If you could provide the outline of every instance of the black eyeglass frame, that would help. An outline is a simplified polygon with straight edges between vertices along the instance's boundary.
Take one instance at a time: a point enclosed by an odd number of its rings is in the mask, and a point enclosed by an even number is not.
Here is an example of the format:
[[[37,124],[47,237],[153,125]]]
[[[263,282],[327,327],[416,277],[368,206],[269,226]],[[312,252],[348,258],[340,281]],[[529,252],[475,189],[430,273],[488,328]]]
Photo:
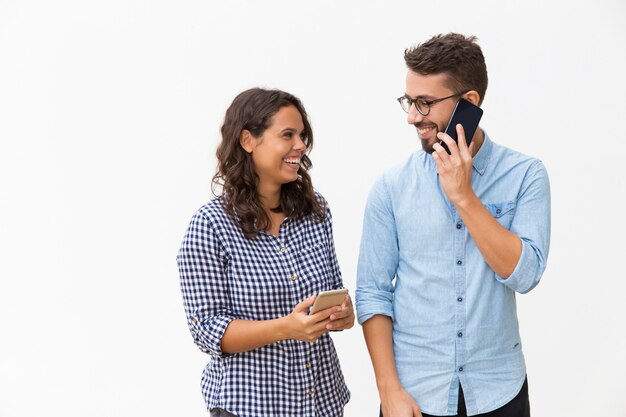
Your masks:
[[[432,105],[451,98],[465,94],[472,90],[468,90],[458,93],[445,97],[431,100],[427,100],[423,98],[417,97],[416,99],[412,99],[406,95],[396,98],[403,110],[408,114],[412,105],[415,105],[416,109],[421,115],[426,116],[430,113],[430,110]],[[417,103],[419,101],[423,102],[426,105],[428,110],[425,112],[422,111]],[[402,104],[402,100],[407,100],[409,104],[407,110],[405,110]]]

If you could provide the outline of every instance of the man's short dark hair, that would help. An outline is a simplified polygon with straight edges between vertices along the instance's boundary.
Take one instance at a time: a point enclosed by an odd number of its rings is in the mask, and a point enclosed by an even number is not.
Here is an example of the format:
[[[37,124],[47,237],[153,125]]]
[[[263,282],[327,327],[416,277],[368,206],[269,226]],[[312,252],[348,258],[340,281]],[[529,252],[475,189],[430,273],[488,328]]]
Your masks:
[[[408,68],[413,71],[422,75],[447,74],[447,85],[453,92],[458,93],[468,90],[476,90],[480,96],[479,106],[485,97],[488,81],[487,71],[484,56],[475,36],[466,36],[456,33],[449,33],[436,35],[427,41],[414,47],[405,50],[404,58]]]

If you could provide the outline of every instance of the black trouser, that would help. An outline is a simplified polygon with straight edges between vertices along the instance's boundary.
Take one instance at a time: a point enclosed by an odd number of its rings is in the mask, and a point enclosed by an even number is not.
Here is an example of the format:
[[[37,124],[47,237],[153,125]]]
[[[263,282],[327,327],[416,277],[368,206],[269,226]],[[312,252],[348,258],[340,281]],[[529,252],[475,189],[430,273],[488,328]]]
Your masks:
[[[486,413],[473,416],[475,417],[530,417],[530,410],[528,390],[528,383],[526,379],[521,390],[513,400],[501,407],[493,411]],[[467,417],[466,406],[461,386],[459,392],[459,397],[457,413],[456,417]],[[436,417],[428,414],[422,413],[423,417]],[[381,409],[379,417],[383,417],[382,411]]]

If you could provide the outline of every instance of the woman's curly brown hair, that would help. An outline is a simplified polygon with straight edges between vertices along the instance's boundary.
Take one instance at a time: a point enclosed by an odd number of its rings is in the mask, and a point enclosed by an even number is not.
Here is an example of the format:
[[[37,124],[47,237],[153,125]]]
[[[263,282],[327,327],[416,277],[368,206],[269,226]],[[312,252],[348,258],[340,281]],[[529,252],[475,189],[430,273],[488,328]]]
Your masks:
[[[303,138],[306,148],[302,157],[297,180],[282,185],[280,202],[280,206],[270,209],[274,212],[282,212],[291,219],[301,219],[310,215],[317,221],[322,221],[325,216],[325,209],[316,197],[308,171],[313,166],[308,156],[313,144],[313,135],[306,111],[298,98],[284,91],[253,88],[239,94],[227,110],[221,130],[222,139],[216,151],[218,162],[217,171],[213,179],[213,193],[221,185],[222,193],[222,203],[226,212],[234,221],[239,223],[247,239],[254,239],[260,230],[268,229],[271,224],[269,217],[262,207],[257,189],[258,179],[251,156],[240,146],[240,135],[243,130],[247,130],[255,137],[260,137],[271,124],[273,117],[282,107],[293,106],[299,111],[304,125]]]

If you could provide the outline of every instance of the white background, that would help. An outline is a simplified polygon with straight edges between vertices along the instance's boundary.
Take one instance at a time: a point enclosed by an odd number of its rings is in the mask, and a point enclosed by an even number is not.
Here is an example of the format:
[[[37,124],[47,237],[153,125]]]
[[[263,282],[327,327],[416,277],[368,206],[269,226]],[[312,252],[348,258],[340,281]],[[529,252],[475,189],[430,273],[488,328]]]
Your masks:
[[[334,214],[336,244],[346,286],[353,291],[364,203],[371,184],[383,170],[405,159],[420,143],[394,98],[404,93],[404,48],[450,30],[479,36],[490,75],[482,125],[497,142],[542,159],[549,170],[552,189],[552,248],[542,284],[517,300],[529,376],[533,416],[626,416],[626,313],[624,200],[626,196],[624,128],[626,5],[621,1],[409,1],[226,2],[113,0],[105,1],[0,1],[0,417],[35,416],[207,416],[199,387],[200,373],[208,358],[195,347],[186,327],[174,258],[191,214],[210,198],[210,180],[215,168],[214,154],[225,109],[237,93],[251,86],[277,87],[299,95],[310,114],[317,144],[312,154],[314,186],[329,200]],[[378,399],[372,370],[359,325],[334,337],[352,397],[345,416],[377,416]]]

